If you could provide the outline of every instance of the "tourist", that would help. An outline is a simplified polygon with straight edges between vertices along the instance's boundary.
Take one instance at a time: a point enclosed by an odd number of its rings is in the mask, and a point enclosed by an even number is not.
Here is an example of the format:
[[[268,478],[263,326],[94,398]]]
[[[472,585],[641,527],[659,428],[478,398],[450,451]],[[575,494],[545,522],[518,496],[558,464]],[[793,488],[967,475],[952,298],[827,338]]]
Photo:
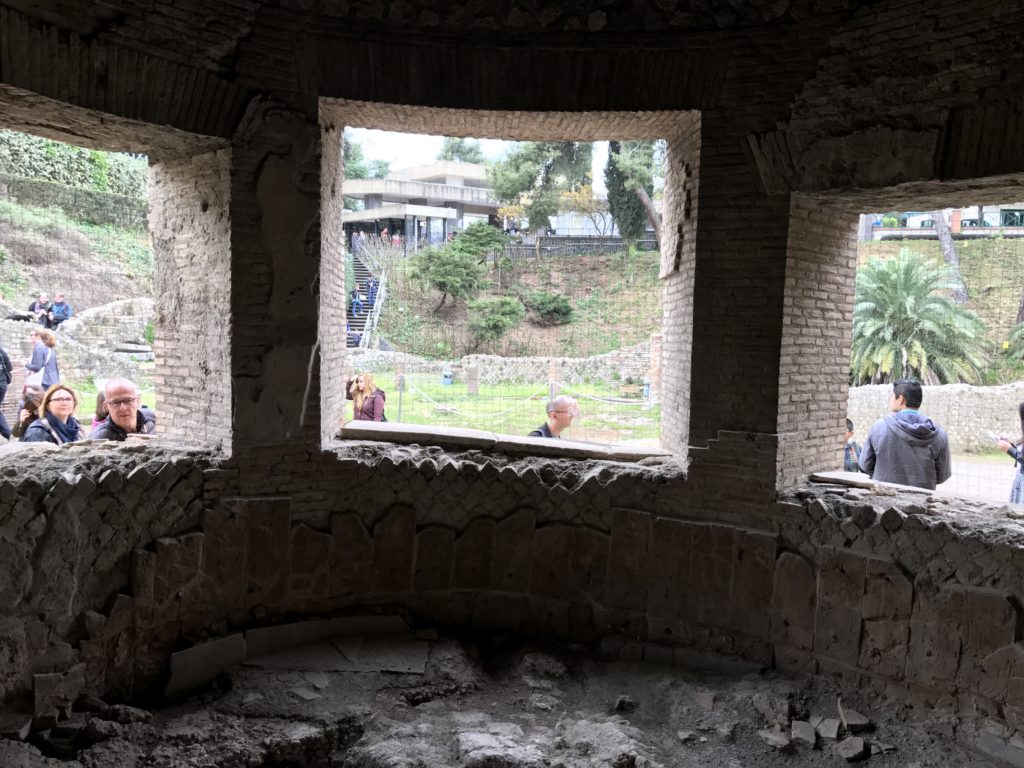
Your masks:
[[[106,419],[109,414],[106,404],[104,392],[102,390],[97,393],[96,400],[96,404],[94,416],[89,429],[95,429],[100,423]]]
[[[847,472],[860,472],[859,463],[860,447],[854,439],[854,426],[852,420],[848,418],[846,420],[846,428],[843,469]]]
[[[43,396],[39,408],[39,417],[28,426],[21,438],[21,442],[47,442],[59,445],[84,439],[81,426],[73,414],[77,406],[77,396],[67,385],[55,384],[49,388]]]
[[[12,437],[19,438],[23,436],[29,425],[39,418],[38,414],[44,391],[36,387],[30,386],[25,389],[17,420],[12,429]]]
[[[129,434],[152,434],[156,427],[156,415],[146,407],[141,406],[138,387],[131,380],[124,378],[115,378],[107,381],[104,387],[105,404],[109,415],[90,432],[89,439],[100,439],[118,441],[124,441]]]
[[[570,427],[574,417],[579,416],[579,409],[576,400],[570,396],[562,395],[547,403],[546,409],[547,415],[547,421],[539,427],[529,433],[529,437],[561,438],[561,433]]]
[[[923,397],[922,385],[915,379],[901,379],[894,382],[889,401],[890,414],[875,424],[869,432],[860,454],[859,463],[861,470],[877,481],[895,483],[929,489],[933,489],[951,476],[951,458],[947,435],[944,430],[919,412]]]
[[[346,397],[353,400],[353,420],[366,420],[380,422],[387,420],[384,414],[384,410],[386,398],[384,391],[376,387],[371,374],[367,373],[362,373],[351,379],[346,384]]]
[[[376,300],[379,284],[376,278],[371,276],[366,281],[367,294],[369,307],[372,308],[376,305]]]
[[[45,391],[52,385],[59,383],[60,377],[56,354],[56,336],[49,330],[41,329],[31,331],[29,338],[33,346],[32,356],[25,363],[25,368],[30,372],[25,376],[25,386],[35,386]]]
[[[70,304],[66,302],[64,294],[58,292],[45,317],[41,322],[49,329],[54,330],[62,323],[74,315],[74,311]]]
[[[1024,504],[1024,401],[1018,407],[1021,430],[1021,436],[1017,441],[1016,446],[1003,436],[997,441],[998,447],[1013,458],[1017,469],[1011,490],[1009,502],[1015,504]]]
[[[45,292],[40,292],[37,299],[28,306],[28,313],[41,324],[45,324],[51,305],[48,296]]]
[[[2,408],[6,395],[8,387],[12,380],[13,376],[13,369],[11,361],[6,351],[0,346],[0,410]],[[12,431],[1,410],[0,411],[0,435],[5,439],[10,439]]]
[[[350,294],[350,307],[353,317],[355,317],[362,313],[363,309],[363,304],[357,291],[353,289]]]

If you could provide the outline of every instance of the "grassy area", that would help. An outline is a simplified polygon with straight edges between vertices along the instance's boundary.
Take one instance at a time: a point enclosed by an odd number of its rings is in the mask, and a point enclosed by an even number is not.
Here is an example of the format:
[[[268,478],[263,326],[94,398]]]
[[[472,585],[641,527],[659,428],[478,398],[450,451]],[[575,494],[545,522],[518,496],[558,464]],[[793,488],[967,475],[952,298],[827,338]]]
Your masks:
[[[105,261],[115,265],[130,278],[142,283],[144,293],[150,291],[153,277],[153,252],[148,233],[144,230],[128,230],[110,225],[97,225],[72,219],[58,208],[25,207],[8,200],[0,200],[0,221],[45,239],[56,238],[61,232],[76,231],[87,239],[90,251]]]
[[[517,260],[510,269],[506,263],[501,274],[501,289],[498,285],[498,273],[493,269],[489,272],[490,285],[480,296],[507,295],[525,299],[539,291],[565,296],[573,308],[571,322],[561,325],[544,325],[530,312],[524,321],[498,341],[478,348],[471,346],[466,305],[459,303],[436,309],[440,296],[411,277],[412,259],[389,257],[389,297],[384,306],[381,321],[381,333],[396,350],[434,359],[453,358],[476,351],[513,357],[557,354],[578,357],[600,354],[640,343],[662,327],[662,286],[658,279],[659,257],[658,252],[641,252],[629,257],[625,254],[550,255]]]
[[[480,384],[478,395],[469,394],[464,381],[445,386],[436,374],[425,373],[405,374],[405,392],[398,392],[394,370],[375,374],[376,383],[387,393],[386,414],[389,421],[491,430],[509,434],[525,435],[545,421],[544,407],[549,395],[546,384]],[[660,407],[639,399],[622,398],[618,386],[591,383],[562,388],[562,393],[574,395],[580,404],[581,415],[565,435],[574,439],[606,443],[657,441],[660,429]]]

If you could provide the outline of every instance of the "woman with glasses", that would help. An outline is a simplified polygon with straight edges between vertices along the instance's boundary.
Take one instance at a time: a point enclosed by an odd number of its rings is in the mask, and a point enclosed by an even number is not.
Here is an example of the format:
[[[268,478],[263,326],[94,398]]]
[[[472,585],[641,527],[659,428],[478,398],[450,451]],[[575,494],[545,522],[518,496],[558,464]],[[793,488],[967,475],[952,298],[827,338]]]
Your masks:
[[[22,442],[47,442],[59,445],[80,440],[84,437],[79,423],[73,414],[77,406],[77,396],[70,388],[62,384],[55,384],[48,389],[43,396],[39,408],[39,418],[30,424],[21,438]]]

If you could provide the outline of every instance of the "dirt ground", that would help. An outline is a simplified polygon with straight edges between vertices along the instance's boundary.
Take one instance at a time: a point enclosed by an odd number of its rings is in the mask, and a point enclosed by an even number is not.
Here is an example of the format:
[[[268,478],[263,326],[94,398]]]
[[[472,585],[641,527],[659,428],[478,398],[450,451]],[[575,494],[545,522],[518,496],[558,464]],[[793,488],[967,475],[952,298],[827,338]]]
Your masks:
[[[291,650],[228,670],[209,690],[152,713],[128,711],[84,713],[75,728],[34,737],[34,745],[0,739],[0,764],[6,768],[135,768],[239,766],[340,766],[346,768],[581,768],[595,765],[616,768],[793,768],[846,765],[835,740],[810,733],[816,744],[789,740],[794,720],[838,719],[838,698],[852,724],[858,710],[871,721],[863,737],[864,761],[873,768],[993,768],[994,764],[971,754],[957,742],[964,736],[961,723],[874,696],[841,691],[828,681],[801,682],[715,657],[692,655],[685,666],[600,661],[580,648],[525,646],[505,637],[471,641],[414,639],[410,636],[375,651],[373,640],[361,649],[332,642],[348,661],[334,663],[328,643]]]

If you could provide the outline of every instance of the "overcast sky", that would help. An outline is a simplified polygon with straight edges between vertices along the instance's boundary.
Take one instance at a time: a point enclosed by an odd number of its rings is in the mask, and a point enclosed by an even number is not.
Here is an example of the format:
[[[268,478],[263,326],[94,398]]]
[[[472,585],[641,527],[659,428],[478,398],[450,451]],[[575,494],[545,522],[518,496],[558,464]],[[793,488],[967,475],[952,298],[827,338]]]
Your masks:
[[[443,144],[443,137],[420,134],[408,134],[361,128],[347,128],[351,136],[362,147],[367,158],[389,161],[393,170],[421,164],[437,159]],[[608,147],[607,142],[596,142],[594,149],[594,157],[592,168],[595,191],[602,194],[606,191],[604,180],[604,168],[607,158]],[[481,139],[481,149],[488,160],[499,160],[514,143],[494,139]]]

